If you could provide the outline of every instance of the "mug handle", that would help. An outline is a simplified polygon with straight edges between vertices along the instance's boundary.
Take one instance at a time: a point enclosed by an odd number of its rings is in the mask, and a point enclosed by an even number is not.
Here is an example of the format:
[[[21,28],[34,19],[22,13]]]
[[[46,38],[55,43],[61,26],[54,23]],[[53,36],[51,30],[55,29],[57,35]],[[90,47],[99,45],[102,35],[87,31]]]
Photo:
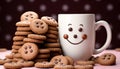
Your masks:
[[[99,49],[95,49],[94,54],[97,54],[105,50],[109,45],[111,41],[112,37],[112,35],[111,30],[109,24],[105,21],[101,20],[95,23],[95,30],[99,30],[97,29],[101,26],[105,27],[107,34],[107,36],[105,44]]]

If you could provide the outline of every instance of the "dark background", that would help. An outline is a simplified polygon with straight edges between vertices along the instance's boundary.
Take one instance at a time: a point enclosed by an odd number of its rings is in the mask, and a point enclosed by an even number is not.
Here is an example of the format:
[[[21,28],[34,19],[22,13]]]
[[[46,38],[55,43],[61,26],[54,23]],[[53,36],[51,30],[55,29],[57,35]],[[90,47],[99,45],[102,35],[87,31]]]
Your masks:
[[[42,16],[51,16],[55,18],[57,21],[57,17],[59,13],[92,13],[96,15],[96,21],[101,20],[105,20],[110,24],[112,31],[112,41],[108,49],[113,49],[119,47],[120,47],[120,14],[120,0],[0,0],[0,47],[3,48],[11,49],[12,43],[13,42],[12,39],[16,30],[15,23],[21,20],[20,19],[21,14],[27,11],[33,11],[39,14],[39,19]],[[97,48],[101,47],[104,43],[106,39],[106,32],[104,28],[100,28],[96,33],[96,48]]]

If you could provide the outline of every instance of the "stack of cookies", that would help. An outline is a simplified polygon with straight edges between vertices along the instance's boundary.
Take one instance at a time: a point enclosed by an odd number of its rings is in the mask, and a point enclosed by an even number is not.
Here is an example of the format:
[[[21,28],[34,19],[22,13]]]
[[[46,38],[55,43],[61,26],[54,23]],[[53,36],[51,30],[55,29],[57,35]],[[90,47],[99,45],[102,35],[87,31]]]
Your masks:
[[[26,12],[25,13],[21,15],[20,21],[16,23],[16,28],[17,26],[16,30],[15,35],[13,38],[12,52],[11,54],[6,56],[7,58],[18,59],[20,58],[21,60],[21,54],[18,52],[19,50],[25,42],[29,40],[30,39],[26,39],[27,35],[32,33],[31,28],[30,30],[30,25],[31,21],[38,18],[38,14],[34,12],[30,11]]]
[[[48,30],[48,25],[43,21],[39,19],[38,18],[38,14],[34,12],[26,12],[21,16],[21,20],[22,19],[26,21],[27,20],[28,21],[29,19],[30,22],[29,27],[31,31],[32,32],[28,34],[23,40],[24,44],[20,50],[19,51],[23,59],[28,61],[36,59],[34,60],[38,60],[47,59],[51,56],[49,54],[51,53],[43,54],[39,53],[39,50],[37,50],[43,46],[41,45],[45,42],[43,41],[46,40],[46,36],[44,35]]]
[[[58,28],[58,23],[57,22],[54,18],[46,16],[42,16],[44,17],[41,17],[41,21],[42,20],[46,23],[48,24],[48,30],[46,34],[45,34],[47,38],[45,41],[44,46],[48,48],[49,49],[51,53],[51,57],[54,57],[56,55],[60,55],[62,53],[61,50],[60,45],[58,39],[58,30],[57,26]]]
[[[19,68],[29,66],[33,66],[35,61],[35,63],[40,62],[47,61],[51,60],[51,58],[57,55],[63,54],[62,53],[62,52],[58,39],[58,24],[56,20],[51,17],[49,17],[45,16],[40,19],[39,18],[38,14],[32,11],[28,11],[28,12],[23,13],[20,18],[20,21],[16,23],[16,28],[17,26],[16,30],[15,35],[13,38],[12,53],[8,55],[6,55],[6,58],[8,59],[0,60],[0,64],[4,64],[4,67],[7,68]],[[28,64],[23,64],[26,63]]]
[[[18,59],[20,58],[21,60],[21,54],[18,52],[20,48],[21,48],[24,43],[23,40],[28,34],[33,33],[31,32],[29,27],[30,23],[29,21],[21,21],[16,23],[17,29],[16,33],[15,31],[15,36],[13,38],[12,53],[11,54],[6,56],[7,58]]]
[[[40,19],[38,18],[38,14],[34,12],[30,11],[23,13],[20,18],[21,21],[17,22],[16,25],[17,29],[16,27],[17,32],[16,30],[15,35],[13,38],[13,41],[12,52],[11,54],[6,56],[7,58],[11,59],[15,59],[16,62],[18,58],[19,59],[23,59],[28,61],[36,59],[34,60],[36,61],[45,61],[49,59],[50,58],[50,56],[52,59],[53,55],[57,55],[61,53],[60,44],[58,42],[58,34],[57,23],[53,18],[49,17],[47,17],[53,20],[51,20],[46,23],[47,22],[43,19],[44,17]],[[51,56],[50,53],[50,52],[55,53]],[[31,54],[33,55],[31,57],[27,57]],[[38,50],[38,49],[42,50],[42,52]],[[43,42],[46,41],[45,43]]]
[[[13,38],[13,42],[14,40],[13,45],[19,46],[22,46],[24,44],[23,40],[28,34],[32,33],[29,26],[30,25],[30,21],[21,21],[16,23],[17,29],[16,33],[15,31],[15,36]]]
[[[47,31],[47,25],[46,28],[45,28],[40,27],[45,25],[47,24],[43,22],[39,19],[37,18],[39,17],[37,13],[30,11],[27,12],[23,13],[21,16],[21,21],[30,21],[29,28],[30,31],[32,31],[32,33],[29,33],[28,36],[23,39],[24,43],[28,42],[35,43],[43,43],[43,40],[47,39],[45,38],[47,37],[40,35],[43,34]],[[44,32],[43,28],[44,29],[46,30]],[[43,23],[43,25],[40,24]],[[28,29],[27,27],[26,30]],[[36,25],[36,23],[37,23],[37,24]]]
[[[29,35],[25,38],[24,39],[23,41],[25,42],[29,42],[38,44],[42,44],[44,41],[45,39],[46,41],[46,36],[44,35],[47,31],[48,29],[48,25],[43,21],[39,19],[33,19],[35,20],[31,21],[30,26],[30,28],[32,32],[32,34],[27,34]]]

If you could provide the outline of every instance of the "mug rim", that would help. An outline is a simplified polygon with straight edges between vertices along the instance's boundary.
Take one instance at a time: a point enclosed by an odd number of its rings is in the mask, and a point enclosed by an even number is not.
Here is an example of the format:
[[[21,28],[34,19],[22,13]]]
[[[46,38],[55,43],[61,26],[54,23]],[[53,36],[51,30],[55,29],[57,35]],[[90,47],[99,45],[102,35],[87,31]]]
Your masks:
[[[65,13],[61,14],[61,13],[57,15],[94,15],[96,14],[92,14],[86,13],[88,14],[84,13],[73,13],[65,14],[67,13],[63,14]]]

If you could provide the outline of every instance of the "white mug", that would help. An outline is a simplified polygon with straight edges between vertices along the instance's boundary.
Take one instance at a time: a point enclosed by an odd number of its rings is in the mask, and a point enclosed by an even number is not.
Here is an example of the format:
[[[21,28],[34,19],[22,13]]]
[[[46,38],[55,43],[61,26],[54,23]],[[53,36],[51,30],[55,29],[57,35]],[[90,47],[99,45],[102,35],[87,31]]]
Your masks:
[[[101,52],[106,49],[109,45],[111,41],[111,30],[109,25],[106,21],[100,20],[102,21],[95,22],[95,15],[93,14],[59,14],[58,17],[58,24],[59,36],[60,42],[64,55],[72,57],[75,60],[73,61],[82,60],[88,60],[93,54],[97,54]],[[105,27],[107,34],[107,36],[105,44],[99,49],[95,49],[95,31],[101,26]]]

